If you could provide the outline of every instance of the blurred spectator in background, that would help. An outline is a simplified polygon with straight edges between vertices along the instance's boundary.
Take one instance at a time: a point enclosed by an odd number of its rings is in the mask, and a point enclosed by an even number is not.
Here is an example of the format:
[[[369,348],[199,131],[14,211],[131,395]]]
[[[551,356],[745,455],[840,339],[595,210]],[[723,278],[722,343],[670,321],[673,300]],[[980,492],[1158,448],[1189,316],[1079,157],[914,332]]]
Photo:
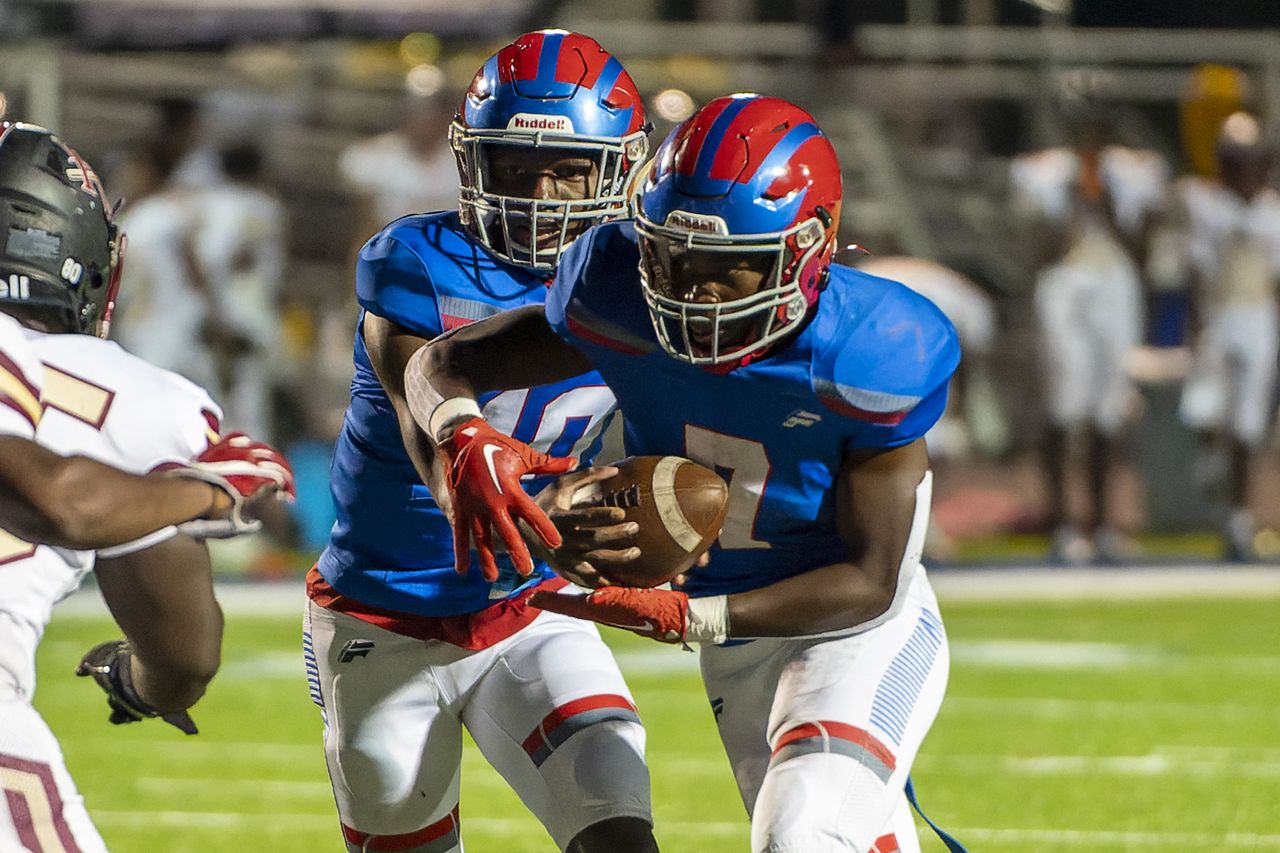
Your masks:
[[[459,182],[457,166],[448,138],[448,129],[456,110],[456,101],[450,96],[439,92],[429,96],[407,95],[404,106],[404,121],[399,129],[354,143],[343,152],[339,161],[340,174],[359,201],[354,218],[353,257],[367,239],[393,220],[409,214],[455,208],[458,204]]]
[[[112,333],[124,347],[150,363],[178,373],[208,389],[219,399],[217,377],[205,333],[214,305],[194,249],[199,210],[194,191],[170,186],[171,153],[155,146],[143,146],[131,152],[124,166],[123,184],[127,202],[119,219],[128,236],[127,260]]]
[[[1008,446],[1008,428],[1001,411],[999,399],[991,377],[989,357],[997,330],[997,316],[994,301],[981,287],[957,271],[936,262],[914,257],[872,255],[855,263],[864,272],[901,282],[936,304],[956,327],[962,350],[961,366],[952,381],[946,411],[927,436],[931,459],[946,459],[966,456],[975,450],[989,456],[1000,455]]]
[[[285,209],[276,195],[264,181],[262,152],[253,144],[241,143],[228,146],[222,151],[221,170],[227,180],[197,192],[198,220],[193,245],[203,278],[211,285],[222,323],[206,332],[215,357],[218,374],[217,393],[225,411],[227,428],[262,436],[274,436],[274,421],[270,411],[275,360],[281,329],[280,293],[285,265]]]
[[[1115,559],[1127,549],[1123,538],[1109,523],[1107,498],[1110,472],[1118,448],[1117,435],[1134,411],[1135,393],[1126,371],[1126,357],[1141,340],[1143,301],[1138,270],[1150,221],[1165,205],[1168,181],[1166,164],[1156,153],[1108,144],[1109,125],[1097,106],[1082,101],[1071,105],[1067,117],[1075,144],[1021,156],[1013,160],[1011,178],[1016,210],[1028,233],[1030,248],[1038,255],[1035,306],[1041,346],[1048,419],[1044,451],[1049,490],[1048,519],[1053,531],[1052,558],[1067,565]],[[1085,428],[1089,506],[1079,524],[1073,520],[1068,508],[1067,473],[1070,435],[1079,428]]]
[[[900,282],[929,299],[949,318],[957,330],[962,352],[961,365],[951,381],[946,409],[942,417],[926,434],[931,463],[939,480],[940,493],[952,465],[978,452],[989,457],[996,456],[1008,449],[1009,431],[991,374],[989,358],[997,330],[997,315],[994,301],[984,290],[964,275],[937,262],[913,257],[868,255],[854,261],[857,267],[867,273]],[[943,529],[938,517],[932,517],[925,543],[925,555],[935,560],[953,559],[956,554],[955,544]]]
[[[1266,436],[1273,409],[1278,357],[1277,278],[1280,274],[1280,195],[1267,185],[1273,156],[1256,117],[1239,111],[1226,119],[1216,139],[1217,177],[1187,177],[1178,184],[1177,197],[1185,211],[1185,243],[1196,283],[1195,315],[1198,328],[1193,366],[1181,402],[1181,417],[1202,436],[1203,454],[1196,467],[1202,486],[1221,491],[1229,511],[1223,530],[1230,559],[1253,560],[1254,520],[1247,503],[1251,456]]]
[[[158,121],[150,144],[156,155],[163,164],[171,185],[192,188],[209,186],[222,182],[224,178],[217,149],[207,141],[210,137],[203,126],[201,108],[195,100],[181,96],[157,100]]]
[[[172,170],[174,150],[154,143],[132,151],[122,174],[127,203],[119,217],[129,236],[122,291],[112,329],[121,344],[149,362],[178,373],[207,388],[223,408],[225,429],[255,430],[258,435],[276,434],[270,409],[271,387],[281,323],[279,297],[284,268],[284,211],[276,196],[262,184],[262,158],[256,146],[234,144],[223,151],[212,184],[197,187],[175,185]],[[287,545],[295,539],[295,529],[285,506],[265,507],[261,517],[274,542]],[[256,555],[264,545],[247,541],[239,545]]]

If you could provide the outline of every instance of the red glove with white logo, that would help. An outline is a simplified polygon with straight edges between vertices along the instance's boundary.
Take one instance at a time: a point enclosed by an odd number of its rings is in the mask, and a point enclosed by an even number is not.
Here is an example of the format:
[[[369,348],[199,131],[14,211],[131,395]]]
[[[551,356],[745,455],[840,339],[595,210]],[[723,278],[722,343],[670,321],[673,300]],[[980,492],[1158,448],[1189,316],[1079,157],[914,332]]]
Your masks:
[[[485,580],[492,582],[498,578],[492,531],[496,528],[520,574],[527,577],[533,570],[533,563],[528,548],[516,526],[515,519],[523,519],[549,548],[559,548],[562,539],[555,526],[520,485],[520,478],[525,475],[560,475],[575,467],[576,459],[551,457],[493,429],[484,419],[475,417],[461,423],[439,448],[447,456],[448,468],[447,485],[452,505],[456,571],[464,575],[470,568],[470,548],[473,538]]]
[[[229,434],[211,445],[195,461],[169,469],[170,475],[202,480],[220,488],[230,496],[233,505],[226,517],[194,519],[177,527],[182,533],[198,538],[228,538],[257,531],[262,526],[260,521],[246,517],[243,512],[247,504],[260,497],[273,492],[282,499],[292,501],[297,497],[294,475],[286,458],[273,447],[237,432]]]
[[[639,635],[667,643],[679,643],[685,640],[688,627],[689,598],[685,593],[664,589],[605,586],[583,595],[537,591],[529,599],[530,604],[539,608],[631,631]]]

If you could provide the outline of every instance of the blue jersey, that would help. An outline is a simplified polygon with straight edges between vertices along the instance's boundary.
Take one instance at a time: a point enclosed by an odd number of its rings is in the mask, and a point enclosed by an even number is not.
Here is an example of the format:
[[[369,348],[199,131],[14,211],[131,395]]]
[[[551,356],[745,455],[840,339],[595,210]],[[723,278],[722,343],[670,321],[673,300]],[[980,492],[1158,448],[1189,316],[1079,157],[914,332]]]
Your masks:
[[[323,577],[340,594],[377,607],[426,616],[454,615],[475,612],[552,574],[546,564],[538,564],[531,581],[518,576],[506,555],[499,557],[500,577],[493,585],[484,581],[476,564],[465,577],[455,573],[451,526],[418,476],[404,448],[395,411],[375,373],[359,328],[356,333],[351,401],[336,445],[330,483],[338,517],[317,568]],[[454,212],[409,216],[394,222],[363,246],[357,266],[356,294],[363,313],[372,312],[425,339],[509,308],[544,302],[548,291],[544,280],[526,270],[500,263],[470,238]],[[601,436],[614,410],[614,398],[597,373],[591,373],[547,386],[481,396],[483,414],[495,428],[552,455],[574,455],[587,464],[599,448]]]
[[[718,472],[730,483],[730,503],[722,534],[712,550],[709,566],[692,573],[685,590],[693,595],[732,593],[760,587],[847,557],[836,529],[832,489],[846,451],[901,446],[922,437],[944,410],[948,381],[960,361],[955,328],[933,304],[901,284],[835,265],[814,316],[801,332],[769,356],[720,375],[669,357],[657,341],[637,275],[638,249],[630,222],[600,225],[576,242],[563,257],[545,311],[554,329],[589,358],[616,395],[625,420],[627,449],[631,454],[680,454]]]

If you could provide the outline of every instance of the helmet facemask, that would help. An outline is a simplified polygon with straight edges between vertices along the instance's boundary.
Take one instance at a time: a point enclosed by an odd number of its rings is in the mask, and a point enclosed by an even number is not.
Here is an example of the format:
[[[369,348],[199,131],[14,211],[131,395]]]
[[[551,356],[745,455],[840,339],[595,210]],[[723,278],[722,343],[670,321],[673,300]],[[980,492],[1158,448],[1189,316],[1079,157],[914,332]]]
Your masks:
[[[112,227],[111,264],[102,298],[94,301],[91,307],[87,302],[85,308],[91,312],[82,317],[84,330],[104,340],[109,337],[110,326],[121,282],[127,245],[127,237],[114,223]]]
[[[622,138],[578,135],[542,131],[526,132],[467,128],[456,120],[450,129],[450,141],[460,170],[460,209],[463,220],[483,246],[500,259],[516,265],[547,272],[553,271],[563,250],[585,230],[604,221],[625,216],[628,210],[628,184],[631,173],[648,151],[644,129]],[[490,166],[497,149],[524,149],[531,152],[562,152],[564,157],[581,157],[591,162],[594,182],[589,178],[582,199],[542,199],[500,192]]]
[[[830,250],[832,245],[822,221],[813,217],[779,233],[732,235],[701,230],[713,217],[698,217],[699,230],[656,224],[642,214],[635,223],[640,245],[640,270],[642,287],[658,339],[663,348],[676,359],[699,366],[736,366],[759,356],[795,331],[808,315],[812,300],[808,294],[819,288],[825,265],[812,263]],[[749,295],[717,302],[691,301],[694,277],[681,281],[681,268],[716,266],[726,270],[736,266],[764,275],[757,290]],[[668,220],[682,218],[677,210]]]

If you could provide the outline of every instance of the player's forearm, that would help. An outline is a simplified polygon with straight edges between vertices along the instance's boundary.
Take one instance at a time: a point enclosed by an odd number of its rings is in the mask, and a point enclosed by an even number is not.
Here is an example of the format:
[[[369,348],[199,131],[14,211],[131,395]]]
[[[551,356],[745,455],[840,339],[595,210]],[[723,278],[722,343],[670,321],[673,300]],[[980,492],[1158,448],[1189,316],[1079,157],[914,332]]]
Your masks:
[[[161,528],[225,509],[230,501],[222,491],[207,483],[159,476],[140,477],[131,475],[84,457],[63,457],[31,443],[19,452],[0,452],[0,476],[11,499],[5,499],[4,526],[13,534],[27,540],[76,549],[100,548],[131,541]]]
[[[583,354],[559,338],[550,326],[540,305],[531,305],[504,312],[438,337],[414,354],[405,371],[405,392],[415,421],[433,439],[439,439],[440,426],[450,421],[438,408],[443,402],[473,400],[481,392],[528,388],[568,379],[590,371],[593,367]],[[454,422],[465,418],[450,415]]]
[[[82,457],[69,457],[59,486],[53,490],[58,496],[63,530],[71,543],[67,547],[88,548],[104,547],[131,541],[159,529],[199,518],[214,517],[230,508],[230,500],[222,490],[208,483],[158,475],[142,477],[127,474]]]
[[[434,442],[442,441],[447,435],[447,427],[469,416],[479,415],[480,410],[475,387],[469,380],[464,369],[451,356],[448,339],[438,339],[420,348],[409,361],[405,371],[405,398],[411,415],[421,432]]]
[[[174,664],[157,664],[145,661],[137,655],[132,659],[132,678],[139,697],[160,713],[170,713],[189,709],[202,697],[218,669],[219,658],[216,653],[204,664],[195,659]]]
[[[853,628],[883,615],[892,607],[901,576],[918,558],[927,526],[933,484],[928,472],[928,459],[923,438],[889,450],[848,451],[837,483],[835,501],[836,523],[847,559],[811,570],[763,588],[728,597],[730,637],[801,636]]]
[[[844,562],[821,567],[759,589],[728,596],[729,636],[742,638],[804,636],[852,628],[883,615],[892,605],[897,583],[897,572],[883,570],[869,571],[864,567]]]
[[[206,542],[179,534],[144,549],[116,557],[99,559],[96,569],[100,591],[131,647],[130,668],[131,683],[142,702],[162,713],[182,711],[196,703],[218,670],[224,618],[214,595],[211,565]]]

